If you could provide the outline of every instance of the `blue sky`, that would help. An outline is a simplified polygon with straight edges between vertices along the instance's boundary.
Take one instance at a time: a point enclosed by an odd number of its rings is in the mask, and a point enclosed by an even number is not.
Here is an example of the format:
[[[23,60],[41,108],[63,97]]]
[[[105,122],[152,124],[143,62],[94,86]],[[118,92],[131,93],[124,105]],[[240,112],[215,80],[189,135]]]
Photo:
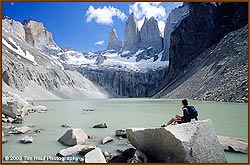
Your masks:
[[[27,19],[31,19],[43,23],[46,28],[51,32],[56,43],[60,46],[68,46],[82,52],[104,50],[107,48],[109,33],[113,27],[116,29],[118,36],[121,41],[124,41],[124,35],[125,23],[131,12],[133,11],[138,20],[139,27],[141,26],[145,16],[148,17],[154,16],[159,22],[159,27],[163,30],[165,21],[170,11],[176,7],[183,4],[179,2],[136,2],[2,2],[2,12],[15,20],[20,21]]]

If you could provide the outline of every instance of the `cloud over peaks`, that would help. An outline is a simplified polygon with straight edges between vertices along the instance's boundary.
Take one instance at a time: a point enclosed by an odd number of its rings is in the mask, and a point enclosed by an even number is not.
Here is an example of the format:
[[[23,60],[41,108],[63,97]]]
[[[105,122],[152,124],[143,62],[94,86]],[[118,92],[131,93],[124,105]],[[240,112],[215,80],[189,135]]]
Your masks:
[[[127,17],[123,12],[116,8],[111,6],[105,6],[101,8],[97,8],[95,9],[91,4],[86,12],[86,22],[91,22],[93,20],[97,23],[105,25],[112,25],[113,23],[113,17],[117,17],[122,21],[124,21]]]
[[[96,40],[95,45],[103,45],[104,44],[104,40],[99,40],[101,41],[97,41]]]

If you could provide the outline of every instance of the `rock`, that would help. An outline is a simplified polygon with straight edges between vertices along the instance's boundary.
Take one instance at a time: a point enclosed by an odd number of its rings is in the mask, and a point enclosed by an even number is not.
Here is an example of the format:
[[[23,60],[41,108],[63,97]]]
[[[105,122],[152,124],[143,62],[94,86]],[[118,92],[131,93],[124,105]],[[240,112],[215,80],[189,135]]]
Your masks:
[[[102,153],[100,148],[95,148],[95,149],[89,152],[85,155],[85,163],[107,163],[105,158],[103,154],[104,153]]]
[[[236,152],[248,154],[248,141],[244,139],[231,137],[221,136],[217,136],[219,141],[222,146],[222,148],[225,150],[223,151]]]
[[[200,121],[193,123],[187,123],[175,125],[171,125],[163,128],[141,128],[135,129],[137,128],[126,129],[127,138],[131,144],[144,153],[157,159],[163,162],[175,162],[182,163],[180,162],[201,163],[225,163],[226,159],[222,148],[215,133],[211,120],[207,119],[209,120]]]
[[[105,123],[100,123],[102,124],[98,124],[94,126],[92,127],[94,128],[108,128],[107,124]]]
[[[59,138],[58,141],[63,144],[69,146],[73,146],[79,144],[85,144],[85,140],[89,139],[88,138],[87,134],[83,131],[81,129],[73,128],[71,129],[66,131],[66,133]]]
[[[160,53],[163,49],[163,39],[161,36],[158,26],[158,21],[153,17],[152,16],[149,20],[146,18],[145,17],[144,23],[141,28],[140,35],[141,40],[140,41],[140,49],[143,50],[144,50],[150,47],[152,48],[152,55],[147,55],[152,57],[156,54]]]
[[[24,127],[19,127],[15,128],[13,134],[24,134],[32,130],[31,129],[31,128],[27,126],[22,126]]]
[[[115,131],[115,135],[119,137],[126,138],[126,130],[124,129],[120,129],[122,130],[117,130]]]
[[[108,162],[116,156],[116,155],[110,153],[106,151],[104,151],[103,154],[106,160],[106,162]]]
[[[37,105],[38,106],[33,106],[32,108],[34,112],[42,113],[43,112],[47,111],[47,108],[45,106]]]
[[[4,134],[2,130],[2,143],[6,143],[7,141],[8,140],[4,138]]]
[[[29,143],[33,143],[33,137],[27,135],[23,137],[20,139],[20,142],[24,144]]]
[[[122,47],[122,42],[120,41],[119,40],[115,29],[112,29],[109,35],[109,40],[107,50],[111,50],[120,51]]]
[[[164,30],[164,51],[162,55],[161,61],[168,61],[169,59],[169,55],[170,41],[170,37],[172,33],[179,25],[183,19],[187,17],[189,13],[188,4],[189,3],[183,3],[183,5],[177,8],[174,8],[169,14],[167,18]]]
[[[33,131],[36,133],[42,133],[40,132],[44,129],[37,129]]]
[[[125,51],[129,51],[133,53],[136,52],[139,47],[140,36],[139,33],[138,24],[136,19],[134,13],[131,13],[129,17],[126,22],[125,29],[125,38],[124,45],[122,50]]]
[[[114,140],[112,137],[108,136],[109,137],[105,137],[105,138],[101,140],[101,144],[104,144],[110,142]]]
[[[70,126],[66,124],[62,124],[64,125],[61,125],[61,127],[66,128],[70,128]]]
[[[20,38],[20,39],[25,40],[25,31],[22,24],[19,22],[12,19],[2,19],[2,27],[4,27],[3,30],[6,30]]]
[[[10,126],[2,126],[2,130],[6,130],[13,129],[16,127],[12,125],[8,125]]]
[[[133,158],[134,155],[136,151],[136,149],[132,148],[128,148],[130,149],[126,149],[125,151],[120,150],[116,150],[119,152],[123,152],[118,156],[114,156],[110,161],[109,159],[109,163],[127,163],[129,159]]]
[[[88,134],[88,139],[93,139],[97,136],[91,134]]]
[[[56,156],[64,157],[78,154],[78,153],[82,152],[86,153],[96,148],[94,147],[96,146],[90,145],[77,145],[70,147],[62,150],[57,153]]]
[[[209,3],[194,3],[190,2],[192,3],[188,3],[189,14],[186,18],[182,20],[178,27],[171,33],[169,53],[169,67],[167,77],[169,83],[173,80],[179,75],[184,72],[194,59],[200,54],[213,45],[216,45],[224,36],[230,32],[234,31],[248,24],[248,18],[246,13],[248,12],[248,7],[246,3],[217,3],[216,5]]]
[[[32,46],[33,46],[38,49],[46,52],[50,54],[54,54],[54,55],[60,52],[61,50],[61,48],[57,46],[53,39],[52,34],[46,29],[42,23],[31,20],[27,20],[29,21],[24,21],[23,24],[25,32],[25,41]]]
[[[15,120],[13,118],[9,117],[7,118],[7,122],[13,123],[12,122]]]

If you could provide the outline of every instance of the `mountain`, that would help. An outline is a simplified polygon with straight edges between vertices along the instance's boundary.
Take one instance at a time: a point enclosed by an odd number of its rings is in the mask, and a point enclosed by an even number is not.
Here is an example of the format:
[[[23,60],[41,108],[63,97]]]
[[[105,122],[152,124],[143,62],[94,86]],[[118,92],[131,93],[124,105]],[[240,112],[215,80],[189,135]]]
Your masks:
[[[101,87],[98,86],[84,77],[78,71],[72,71],[64,70],[64,68],[54,55],[45,53],[46,52],[43,48],[54,43],[51,33],[43,31],[45,34],[40,34],[41,26],[34,29],[32,24],[30,28],[31,32],[24,31],[24,26],[29,26],[27,24],[23,25],[19,22],[10,19],[5,17],[2,21],[2,92],[4,93],[9,92],[17,94],[26,99],[38,99],[83,98],[105,98],[110,97],[110,94]],[[24,40],[30,37],[35,42],[26,42],[32,40]],[[36,38],[38,33],[40,37]],[[34,21],[30,22],[35,25]]]
[[[247,71],[248,49],[247,45],[248,41],[247,16],[248,8],[247,3],[189,3],[189,15],[183,19],[177,28],[172,32],[170,41],[169,66],[165,78],[163,79],[158,92],[154,97],[181,98],[195,98],[203,100],[230,101],[247,102],[248,80]]]
[[[161,61],[168,61],[169,59],[169,55],[170,41],[170,37],[172,33],[179,25],[183,19],[189,15],[189,6],[187,2],[184,2],[182,6],[173,9],[168,16],[165,24],[164,33],[164,50]]]
[[[107,50],[109,50],[120,51],[122,47],[122,42],[119,40],[115,29],[112,29],[109,36],[109,40]]]
[[[53,40],[52,34],[40,23],[30,20],[22,23],[15,21],[4,15],[2,19],[2,35],[3,68],[2,75],[3,91],[11,91],[27,98],[37,99],[45,98],[83,98],[130,97],[177,98],[187,98],[205,100],[247,102],[248,92],[247,59],[247,16],[248,8],[247,3],[192,3],[187,2],[181,6],[172,10],[167,18],[163,38],[160,34],[156,18],[145,18],[142,28],[138,30],[137,21],[132,12],[125,24],[125,37],[124,46],[118,38],[115,29],[111,29],[107,50],[95,52],[82,52],[69,48],[60,48]]]

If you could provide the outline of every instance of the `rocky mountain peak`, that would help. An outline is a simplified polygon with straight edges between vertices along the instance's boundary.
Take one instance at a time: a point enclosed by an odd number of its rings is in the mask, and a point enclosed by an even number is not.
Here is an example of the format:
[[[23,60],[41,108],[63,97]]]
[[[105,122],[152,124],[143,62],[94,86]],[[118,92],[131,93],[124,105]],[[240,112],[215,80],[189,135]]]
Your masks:
[[[127,21],[126,20],[125,31],[125,40],[123,50],[128,51],[135,52],[139,47],[140,36],[139,32],[137,19],[135,17],[134,13],[131,13]]]
[[[109,36],[109,40],[107,50],[111,50],[120,51],[122,47],[122,43],[118,38],[116,31],[116,29],[112,29],[110,32]]]
[[[31,20],[25,20],[23,23],[24,28],[25,32],[25,41],[29,44],[33,46],[38,49],[50,54],[56,54],[60,52],[61,50],[62,49],[58,47],[54,41],[52,35],[52,33],[47,30],[42,23]]]
[[[141,41],[140,45],[140,49],[146,49],[150,47],[152,47],[152,50],[154,54],[159,53],[162,51],[163,47],[163,39],[161,36],[160,31],[159,29],[157,20],[153,17],[152,17],[149,19],[145,18],[144,23],[141,29],[140,35]]]

